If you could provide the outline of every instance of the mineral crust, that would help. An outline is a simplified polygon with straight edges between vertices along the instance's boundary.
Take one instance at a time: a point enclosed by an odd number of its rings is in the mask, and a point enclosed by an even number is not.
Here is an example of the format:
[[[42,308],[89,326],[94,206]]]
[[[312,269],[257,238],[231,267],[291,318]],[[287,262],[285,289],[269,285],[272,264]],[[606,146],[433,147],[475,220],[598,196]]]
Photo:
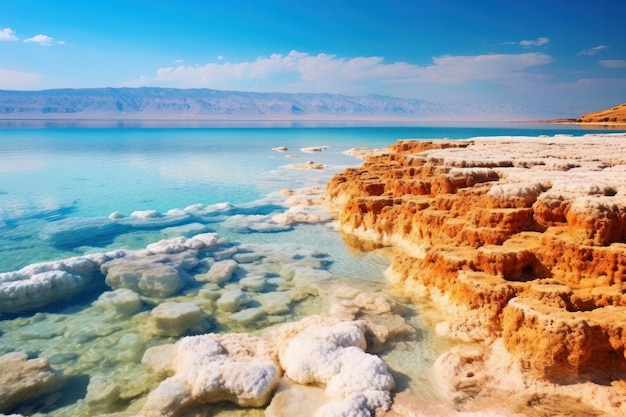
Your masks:
[[[467,342],[477,342],[487,346],[497,340],[519,361],[525,373],[540,380],[556,382],[577,381],[601,373],[607,384],[622,385],[626,375],[626,134],[607,135],[472,138],[467,140],[400,140],[383,153],[372,154],[360,168],[350,168],[335,176],[327,186],[327,203],[337,219],[337,228],[363,247],[394,246],[399,249],[388,271],[388,283],[406,298],[435,300],[441,314],[433,323],[439,335]]]

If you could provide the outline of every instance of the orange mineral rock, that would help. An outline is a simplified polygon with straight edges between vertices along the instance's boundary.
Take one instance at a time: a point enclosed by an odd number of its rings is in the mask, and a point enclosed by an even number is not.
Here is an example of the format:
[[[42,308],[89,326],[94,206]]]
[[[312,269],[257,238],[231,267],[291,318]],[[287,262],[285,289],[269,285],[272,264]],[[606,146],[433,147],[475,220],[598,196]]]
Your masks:
[[[576,379],[585,373],[599,371],[626,372],[626,135],[608,135],[475,138],[467,140],[398,141],[385,152],[370,156],[361,167],[348,169],[334,177],[327,186],[327,199],[341,231],[364,240],[405,249],[392,260],[388,273],[389,283],[410,298],[428,296],[451,314],[436,325],[440,334],[468,341],[488,342],[501,338],[508,352],[518,358],[530,374],[556,381]]]

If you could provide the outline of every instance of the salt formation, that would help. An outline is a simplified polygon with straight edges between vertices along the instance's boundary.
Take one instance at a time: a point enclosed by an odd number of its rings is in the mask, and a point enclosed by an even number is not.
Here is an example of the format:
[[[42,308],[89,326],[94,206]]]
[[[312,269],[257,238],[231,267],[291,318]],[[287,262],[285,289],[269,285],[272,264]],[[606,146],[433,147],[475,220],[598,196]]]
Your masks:
[[[286,416],[285,412],[292,409],[284,395],[300,386],[324,386],[324,393],[317,396],[318,407],[301,410],[301,416],[373,416],[377,410],[387,410],[391,405],[391,392],[395,384],[386,366],[380,358],[364,352],[366,345],[364,324],[359,321],[348,321],[322,316],[310,316],[298,322],[283,325],[264,338],[242,334],[211,334],[181,338],[175,345],[164,345],[150,348],[145,354],[142,362],[164,380],[150,394],[141,412],[142,416],[150,417],[179,415],[185,409],[226,400],[242,406],[260,407],[272,401],[265,415],[276,417]],[[282,393],[275,404],[271,399],[280,383]],[[280,380],[283,373],[287,379]]]
[[[560,389],[559,395],[577,397],[583,406],[612,415],[626,415],[626,392],[622,388],[626,367],[625,349],[626,305],[623,282],[626,271],[626,137],[622,135],[588,135],[578,138],[568,136],[475,138],[469,140],[399,141],[384,154],[371,155],[361,168],[349,169],[331,179],[326,194],[342,231],[378,245],[393,245],[404,250],[393,258],[387,279],[400,296],[422,300],[427,297],[440,311],[431,318],[439,335],[490,348],[478,350],[480,360],[468,358],[467,363],[484,363],[487,371],[477,384],[470,378],[451,385],[456,392],[469,385],[465,408],[495,390],[533,390],[537,393],[555,392],[559,382],[568,382],[570,389]],[[493,346],[502,346],[500,359],[518,364],[524,375],[545,383],[518,385],[500,378],[502,371],[491,360]],[[449,380],[456,375],[478,375],[477,369],[455,367],[445,372],[440,374]],[[593,384],[595,389],[580,388],[587,379],[608,381],[606,385]]]
[[[151,392],[141,412],[142,416],[150,417],[179,415],[182,410],[205,403],[213,403],[226,400],[242,406],[258,407],[267,403],[277,386],[281,375],[280,369],[275,362],[271,345],[263,339],[242,334],[210,335],[186,337],[172,346],[161,346],[148,350],[144,356],[143,362],[161,375],[171,375],[159,384],[156,390]]]
[[[14,352],[0,356],[0,388],[0,412],[11,409],[24,400],[39,397],[60,390],[64,383],[62,376],[57,372],[50,368],[48,361],[44,358],[32,359],[29,360],[27,354],[19,352]]]

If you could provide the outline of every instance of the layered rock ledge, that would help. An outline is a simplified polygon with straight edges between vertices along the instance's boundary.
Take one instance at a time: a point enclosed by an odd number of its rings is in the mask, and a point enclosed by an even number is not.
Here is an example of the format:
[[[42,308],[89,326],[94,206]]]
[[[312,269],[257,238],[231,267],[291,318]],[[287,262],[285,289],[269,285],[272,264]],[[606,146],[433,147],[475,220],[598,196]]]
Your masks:
[[[521,374],[560,385],[592,381],[611,389],[611,400],[600,400],[601,394],[590,395],[592,406],[615,415],[626,412],[622,400],[626,400],[626,307],[626,134],[608,135],[473,138],[466,140],[400,140],[385,152],[371,155],[360,168],[349,168],[329,181],[327,189],[328,204],[336,216],[339,230],[355,238],[346,239],[363,247],[390,245],[400,248],[388,271],[388,283],[404,296],[434,302],[439,308],[433,324],[440,335],[468,343],[503,347],[518,363]],[[503,379],[493,375],[488,380],[497,383]],[[469,370],[467,381],[476,371]]]

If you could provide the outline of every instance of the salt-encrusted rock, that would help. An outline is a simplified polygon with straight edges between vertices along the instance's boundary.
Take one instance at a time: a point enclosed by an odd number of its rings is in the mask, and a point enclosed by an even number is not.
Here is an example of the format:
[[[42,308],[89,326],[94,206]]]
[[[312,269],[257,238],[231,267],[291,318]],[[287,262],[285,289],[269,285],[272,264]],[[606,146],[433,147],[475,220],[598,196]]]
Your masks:
[[[201,233],[203,234],[198,234],[186,240],[184,243],[185,246],[191,249],[200,250],[212,250],[221,245],[225,245],[227,241],[216,233]]]
[[[0,273],[0,311],[15,312],[30,308],[38,307],[60,299],[68,297],[78,292],[87,286],[98,267],[97,256],[85,256],[70,258],[60,261],[47,262],[29,265],[17,271]],[[110,259],[105,256],[101,259]]]
[[[137,229],[158,229],[180,225],[190,220],[190,214],[183,210],[171,210],[164,214],[161,213],[155,210],[144,210],[142,211],[135,211],[128,216],[115,219],[116,223]]]
[[[93,304],[98,307],[125,316],[131,315],[137,312],[141,309],[142,303],[140,296],[135,292],[126,288],[120,288],[113,291],[108,291],[101,294]]]
[[[123,288],[127,288],[146,296],[164,298],[178,293],[184,286],[184,282],[181,278],[177,269],[171,266],[161,263],[154,263],[149,260],[136,260],[117,262],[108,266],[106,270],[106,284],[113,289]]]
[[[320,223],[332,220],[332,215],[326,210],[317,207],[301,206],[294,206],[282,213],[272,216],[273,221],[280,224],[291,225],[301,223]]]
[[[241,306],[242,306],[248,303],[250,299],[249,296],[240,289],[235,289],[223,293],[217,301],[217,305],[220,310],[226,312],[233,312],[239,310]]]
[[[242,233],[258,232],[267,233],[279,232],[291,230],[291,226],[274,222],[269,216],[257,214],[253,215],[242,215],[238,214],[230,217],[225,221],[223,222],[223,226],[235,232]]]
[[[305,147],[300,149],[301,152],[308,153],[322,152],[328,148],[328,146],[322,145],[324,146],[319,146]]]
[[[170,373],[170,377],[161,382],[157,389],[151,392],[141,412],[141,416],[154,417],[179,415],[181,410],[202,404],[229,401],[244,407],[260,407],[268,403],[280,379],[281,372],[275,361],[271,345],[263,339],[243,334],[220,335],[210,334],[183,338],[172,348],[162,349],[155,354],[151,352],[154,348],[149,349],[144,357],[143,363],[162,373]]]
[[[187,239],[183,237],[174,238],[165,240],[161,240],[157,242],[149,244],[144,250],[150,254],[174,254],[182,252],[188,249],[185,244]]]
[[[285,325],[278,329],[278,353],[280,362],[286,376],[299,384],[319,384],[325,387],[325,393],[331,401],[314,412],[316,416],[329,416],[372,415],[378,410],[388,410],[392,403],[390,391],[395,387],[395,383],[384,362],[376,356],[363,352],[366,346],[363,323],[356,321],[346,321],[320,316],[310,316],[299,322]]]
[[[7,411],[25,401],[34,399],[43,395],[54,392],[62,388],[64,381],[60,374],[49,366],[48,360],[44,358],[32,359],[29,360],[27,354],[20,352],[13,352],[0,356],[0,412]]]
[[[63,248],[73,248],[83,245],[88,245],[99,239],[104,238],[109,239],[128,230],[127,226],[113,221],[108,218],[69,218],[51,223],[42,230],[41,237],[45,240],[49,241],[53,246]]]
[[[217,262],[212,265],[209,271],[205,273],[195,275],[195,280],[201,282],[208,282],[217,284],[221,284],[231,279],[233,275],[238,268],[238,265],[236,261],[229,259]]]
[[[160,304],[151,311],[151,317],[153,325],[153,330],[156,335],[165,336],[180,336],[191,330],[201,331],[206,329],[207,325],[206,321],[203,316],[202,311],[196,304],[190,302],[184,303],[167,302]]]
[[[325,168],[325,165],[322,163],[317,163],[313,161],[310,160],[303,163],[297,164],[289,164],[284,167],[291,169],[308,170],[320,170]]]

